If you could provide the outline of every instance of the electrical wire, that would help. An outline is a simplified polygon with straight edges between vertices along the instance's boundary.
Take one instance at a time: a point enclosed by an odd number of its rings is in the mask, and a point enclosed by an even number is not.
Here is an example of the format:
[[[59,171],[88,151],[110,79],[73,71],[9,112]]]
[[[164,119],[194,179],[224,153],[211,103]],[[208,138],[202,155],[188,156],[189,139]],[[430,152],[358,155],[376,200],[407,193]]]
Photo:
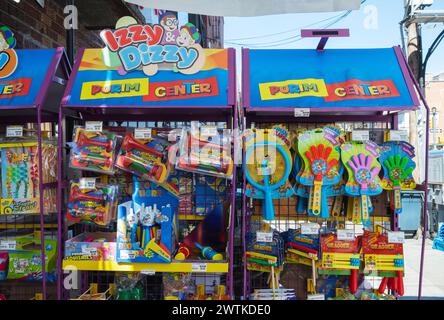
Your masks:
[[[438,36],[435,39],[427,52],[426,56],[422,65],[422,76],[425,77],[426,69],[428,61],[431,56],[436,49],[444,38],[444,30],[442,30]]]

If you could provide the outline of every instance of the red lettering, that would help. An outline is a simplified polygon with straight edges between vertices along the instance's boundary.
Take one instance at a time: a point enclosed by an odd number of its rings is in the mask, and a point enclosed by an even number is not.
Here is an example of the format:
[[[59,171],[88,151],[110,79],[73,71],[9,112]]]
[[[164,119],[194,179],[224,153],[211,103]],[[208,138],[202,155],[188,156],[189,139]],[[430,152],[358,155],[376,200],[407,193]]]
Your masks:
[[[148,38],[148,44],[150,45],[154,45],[159,44],[162,38],[164,30],[160,25],[154,25],[153,27],[149,25],[147,25],[143,27]]]
[[[101,90],[101,86],[97,85],[93,85],[91,89],[91,94],[94,95],[100,92]]]
[[[139,25],[131,25],[133,26],[129,26],[128,29],[131,34],[132,40],[135,43],[144,42],[148,40],[148,36],[144,33],[144,29],[143,26]]]
[[[111,30],[107,29],[108,30],[103,30],[100,34],[100,36],[105,43],[112,52],[114,52],[118,50],[119,46],[115,37],[114,36],[113,32]]]
[[[270,86],[269,89],[271,94],[274,95],[279,92],[279,87],[275,86]]]
[[[122,48],[127,46],[131,44],[132,43],[132,39],[130,38],[128,29],[126,28],[122,28],[117,30],[114,32],[114,35],[117,40],[119,47]]]

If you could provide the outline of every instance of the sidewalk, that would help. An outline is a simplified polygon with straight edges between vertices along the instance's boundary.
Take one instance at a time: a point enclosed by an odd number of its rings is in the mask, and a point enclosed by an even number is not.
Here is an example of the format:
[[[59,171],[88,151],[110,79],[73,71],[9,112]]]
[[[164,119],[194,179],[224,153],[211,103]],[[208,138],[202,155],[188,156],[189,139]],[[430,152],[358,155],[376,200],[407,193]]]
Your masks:
[[[444,299],[444,252],[442,251],[432,249],[432,241],[428,239],[426,241],[424,265],[422,295],[423,299],[432,298],[439,298]],[[421,247],[422,239],[406,239],[404,246],[405,270],[404,287],[405,285],[405,298],[417,298],[418,293],[420,262]]]

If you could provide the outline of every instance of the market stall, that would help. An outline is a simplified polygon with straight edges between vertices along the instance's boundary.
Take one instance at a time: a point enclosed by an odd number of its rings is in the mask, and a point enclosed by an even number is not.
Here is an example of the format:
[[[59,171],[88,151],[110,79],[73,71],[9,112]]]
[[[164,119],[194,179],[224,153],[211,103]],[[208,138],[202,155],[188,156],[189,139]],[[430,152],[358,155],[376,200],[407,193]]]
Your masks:
[[[35,50],[14,50],[15,40],[11,31],[7,27],[2,27],[2,34],[7,36],[8,49],[3,50],[0,54],[1,65],[0,78],[0,124],[2,135],[0,143],[1,166],[0,243],[0,294],[5,299],[17,299],[21,300],[55,298],[55,278],[57,250],[57,229],[58,223],[56,214],[57,144],[55,128],[57,121],[58,106],[63,93],[70,70],[63,48]]]
[[[398,112],[418,109],[422,105],[426,107],[399,47],[379,49],[325,49],[328,37],[349,36],[348,29],[333,30],[302,30],[302,37],[321,37],[317,49],[297,50],[242,50],[242,98],[245,117],[244,152],[243,222],[244,256],[244,299],[387,299],[398,298],[404,294],[404,256],[410,253],[403,251],[404,234],[398,230],[398,217],[403,213],[403,193],[409,190],[420,190],[426,194],[427,172],[423,181],[414,181],[413,172],[421,165],[427,171],[427,154],[424,163],[415,162],[425,150],[417,150],[407,142],[408,138],[403,131],[398,130]],[[427,208],[423,204],[421,212],[416,211],[412,214],[427,216]],[[421,288],[422,272],[418,283]]]
[[[105,30],[101,33],[106,49],[80,49],[77,55],[76,63],[61,105],[60,113],[63,117],[69,110],[78,112],[82,119],[72,131],[60,125],[59,132],[63,132],[69,148],[60,150],[68,166],[59,176],[59,191],[64,194],[59,213],[63,218],[63,233],[58,240],[64,244],[63,269],[81,271],[80,290],[81,294],[97,285],[102,293],[116,284],[116,299],[182,299],[186,296],[202,299],[208,296],[225,298],[233,296],[233,251],[236,169],[234,165],[231,132],[238,127],[234,116],[235,96],[234,49],[203,49],[198,43],[200,35],[194,26],[188,23],[180,28],[180,35],[169,35],[173,40],[166,38],[161,25],[136,25],[126,17],[117,21],[116,30]],[[123,43],[119,33],[127,29],[140,36]],[[65,298],[79,297],[75,290],[65,290],[59,285],[59,296]],[[134,286],[131,290],[122,285],[122,271],[125,279],[132,279]],[[182,290],[167,289],[182,281]],[[132,272],[141,272],[136,277]],[[183,274],[176,280],[177,273]],[[59,284],[64,282],[60,275]]]

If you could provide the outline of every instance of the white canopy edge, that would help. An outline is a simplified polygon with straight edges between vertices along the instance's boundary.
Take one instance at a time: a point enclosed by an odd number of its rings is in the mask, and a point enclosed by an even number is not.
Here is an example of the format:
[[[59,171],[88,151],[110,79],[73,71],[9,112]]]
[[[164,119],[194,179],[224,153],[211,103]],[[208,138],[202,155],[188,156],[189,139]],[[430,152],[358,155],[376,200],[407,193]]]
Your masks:
[[[329,12],[349,10],[359,10],[361,0],[125,0],[126,2],[149,8],[175,11],[214,16],[248,17],[257,16],[298,13]]]

